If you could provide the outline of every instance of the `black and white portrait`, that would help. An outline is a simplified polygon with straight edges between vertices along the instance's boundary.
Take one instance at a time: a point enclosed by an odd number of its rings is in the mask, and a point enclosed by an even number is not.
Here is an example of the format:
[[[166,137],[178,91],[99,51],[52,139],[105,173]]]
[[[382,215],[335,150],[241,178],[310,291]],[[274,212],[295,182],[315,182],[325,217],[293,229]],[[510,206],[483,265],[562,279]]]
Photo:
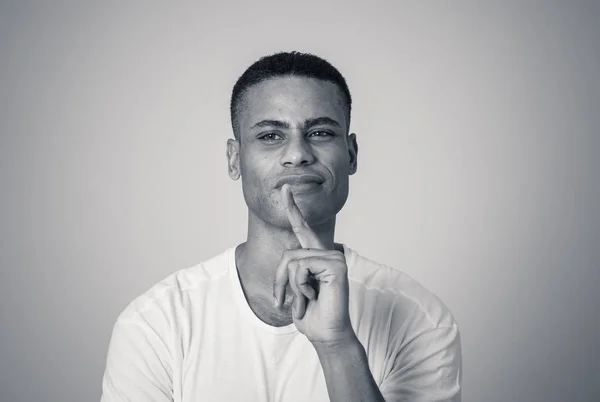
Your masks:
[[[600,401],[597,309],[600,305],[600,180],[600,79],[600,5],[594,2],[232,2],[191,2],[184,4],[152,2],[13,2],[0,4],[0,85],[1,285],[0,402],[189,402],[203,401],[294,402],[298,401],[477,402]]]

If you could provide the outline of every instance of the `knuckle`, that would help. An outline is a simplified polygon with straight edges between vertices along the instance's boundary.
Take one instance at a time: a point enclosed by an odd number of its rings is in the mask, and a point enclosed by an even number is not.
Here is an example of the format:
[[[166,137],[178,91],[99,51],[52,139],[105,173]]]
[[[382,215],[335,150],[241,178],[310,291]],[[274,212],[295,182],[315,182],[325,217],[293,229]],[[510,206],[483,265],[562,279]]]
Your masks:
[[[288,269],[293,270],[297,269],[297,268],[299,265],[299,260],[295,259],[290,259],[287,265]]]
[[[332,250],[331,252],[333,256],[337,256],[339,258],[345,258],[345,256],[343,252],[338,250]]]
[[[334,254],[331,255],[336,258],[338,260],[345,263],[346,259],[344,253],[341,252],[336,250]]]

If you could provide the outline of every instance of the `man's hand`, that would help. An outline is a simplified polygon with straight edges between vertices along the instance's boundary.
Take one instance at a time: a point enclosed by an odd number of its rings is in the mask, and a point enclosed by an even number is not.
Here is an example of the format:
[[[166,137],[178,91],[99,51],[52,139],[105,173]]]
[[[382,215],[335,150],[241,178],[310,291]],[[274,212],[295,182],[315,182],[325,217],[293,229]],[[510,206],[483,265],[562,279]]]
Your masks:
[[[312,343],[334,344],[354,339],[355,335],[351,325],[348,308],[349,298],[347,267],[344,254],[336,250],[327,250],[305,220],[294,201],[289,185],[285,184],[282,188],[282,195],[287,214],[293,230],[303,248],[294,250],[286,250],[277,269],[274,282],[274,291],[275,305],[280,308],[285,298],[286,285],[289,283],[295,297],[293,309],[293,318],[296,326]]]

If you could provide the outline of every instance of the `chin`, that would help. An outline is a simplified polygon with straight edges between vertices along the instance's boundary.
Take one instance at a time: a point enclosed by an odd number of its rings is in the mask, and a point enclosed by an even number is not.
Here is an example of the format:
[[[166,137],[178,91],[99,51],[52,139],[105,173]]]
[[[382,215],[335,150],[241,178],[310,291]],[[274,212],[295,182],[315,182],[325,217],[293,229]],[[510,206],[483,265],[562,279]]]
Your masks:
[[[323,224],[335,218],[338,212],[340,211],[343,204],[334,204],[323,202],[312,202],[303,206],[299,201],[297,204],[304,218],[310,226],[314,226],[318,225]]]
[[[333,220],[345,204],[347,197],[334,196],[331,194],[321,194],[297,192],[293,197],[304,218],[310,226],[315,226],[324,224],[329,221]],[[252,214],[267,224],[277,227],[286,229],[290,229],[290,226],[286,211],[278,200],[271,198],[267,199],[248,197],[246,203]]]

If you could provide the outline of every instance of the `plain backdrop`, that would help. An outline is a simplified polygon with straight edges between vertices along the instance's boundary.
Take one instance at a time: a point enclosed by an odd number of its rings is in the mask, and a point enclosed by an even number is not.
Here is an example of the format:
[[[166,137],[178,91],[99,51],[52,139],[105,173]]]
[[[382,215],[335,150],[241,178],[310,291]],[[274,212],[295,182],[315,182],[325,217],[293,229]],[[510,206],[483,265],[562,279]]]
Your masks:
[[[231,134],[228,105],[232,85],[245,68],[261,56],[281,50],[311,51],[331,61],[347,78],[354,100],[352,128],[359,140],[359,170],[351,179],[350,199],[339,217],[337,239],[372,259],[404,271],[438,295],[454,313],[463,335],[463,402],[538,401],[600,401],[600,290],[600,8],[598,2],[336,2],[197,2],[184,5],[167,2],[12,2],[0,5],[0,327],[0,401],[5,402],[98,402],[106,354],[114,320],[127,304],[170,273],[198,263],[245,239],[246,211],[239,183],[228,178],[224,147]]]

